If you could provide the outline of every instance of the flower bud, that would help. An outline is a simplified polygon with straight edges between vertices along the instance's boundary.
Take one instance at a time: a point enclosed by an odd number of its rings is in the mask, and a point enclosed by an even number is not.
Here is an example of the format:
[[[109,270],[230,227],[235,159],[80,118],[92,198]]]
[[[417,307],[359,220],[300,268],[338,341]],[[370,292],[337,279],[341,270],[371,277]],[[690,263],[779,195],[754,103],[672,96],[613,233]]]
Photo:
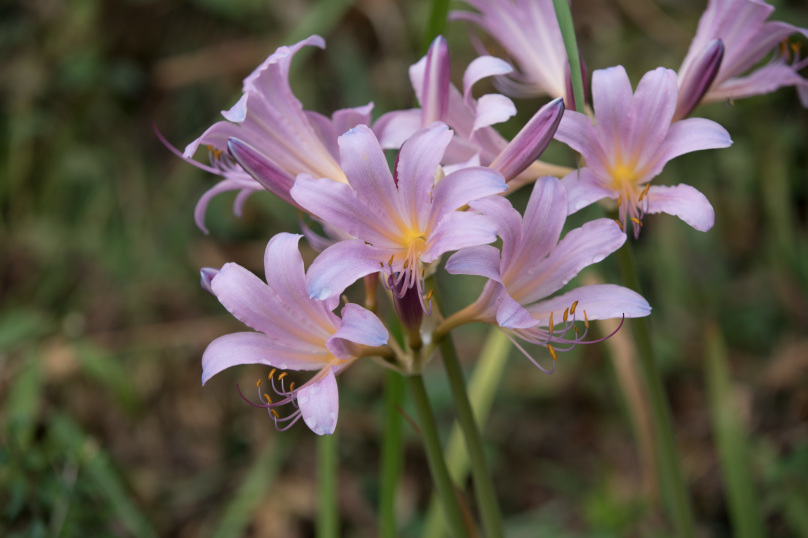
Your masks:
[[[709,90],[719,71],[724,53],[724,46],[721,39],[715,39],[707,45],[689,70],[680,76],[677,107],[672,121],[677,121],[688,117]]]

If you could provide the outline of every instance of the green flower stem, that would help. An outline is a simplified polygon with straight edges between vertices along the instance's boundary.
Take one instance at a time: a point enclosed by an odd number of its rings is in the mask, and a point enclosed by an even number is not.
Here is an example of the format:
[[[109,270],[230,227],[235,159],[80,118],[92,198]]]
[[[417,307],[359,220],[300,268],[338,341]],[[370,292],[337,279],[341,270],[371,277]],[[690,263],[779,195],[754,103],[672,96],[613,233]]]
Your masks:
[[[405,377],[407,382],[417,413],[428,462],[434,483],[443,506],[445,516],[453,535],[458,538],[468,535],[466,527],[456,494],[454,485],[449,475],[443,456],[435,421],[424,386],[422,376],[418,374]]]
[[[396,490],[400,475],[403,452],[401,425],[402,419],[399,409],[402,400],[404,388],[404,382],[401,375],[393,371],[388,371],[386,380],[385,399],[384,435],[382,441],[382,449],[381,458],[382,462],[380,492],[380,536],[387,538],[395,538],[400,535],[397,531],[394,510],[395,506]]]
[[[433,0],[428,23],[427,30],[424,36],[424,40],[422,44],[422,48],[424,53],[428,50],[431,43],[437,36],[444,33],[449,10],[449,0]]]
[[[649,326],[647,318],[637,318],[631,320],[637,346],[641,371],[648,390],[650,408],[653,419],[658,472],[669,514],[676,526],[677,531],[676,535],[682,537],[694,537],[694,524],[689,495],[684,481],[676,446],[671,414],[661,378],[654,355]],[[627,287],[641,294],[636,265],[629,243],[626,243],[616,254],[623,282]]]
[[[504,332],[492,327],[484,344],[468,386],[468,391],[477,426],[480,429],[488,418],[495,394],[503,375],[510,348],[510,341]],[[450,475],[456,483],[463,483],[469,475],[470,465],[468,453],[465,446],[460,425],[456,422],[452,429],[444,458],[447,462]],[[422,534],[422,538],[440,538],[444,533],[445,522],[441,514],[438,500],[433,495]]]
[[[317,436],[317,451],[318,465],[317,469],[318,483],[318,508],[316,534],[318,538],[334,538],[339,535],[338,524],[337,487],[337,472],[338,446],[336,434]]]
[[[570,74],[575,102],[576,108],[579,112],[584,112],[584,90],[579,55],[570,8],[568,0],[553,0],[556,15],[562,35],[568,58]]]

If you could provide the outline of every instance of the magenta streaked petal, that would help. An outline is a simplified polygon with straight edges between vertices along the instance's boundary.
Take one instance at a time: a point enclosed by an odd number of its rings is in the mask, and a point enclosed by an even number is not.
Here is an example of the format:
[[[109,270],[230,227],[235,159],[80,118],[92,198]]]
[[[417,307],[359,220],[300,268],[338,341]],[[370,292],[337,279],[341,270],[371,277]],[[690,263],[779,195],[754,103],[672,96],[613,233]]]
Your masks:
[[[527,304],[545,298],[560,289],[584,268],[600,261],[623,245],[627,237],[618,224],[612,220],[603,218],[591,221],[567,233],[548,257],[540,261],[528,271],[516,275],[512,284],[508,282],[508,291],[514,299],[523,304]]]
[[[436,121],[445,122],[448,109],[450,78],[450,63],[448,45],[443,36],[437,36],[433,41],[426,56],[426,62],[421,92],[419,97],[422,109],[422,125],[429,125]]]
[[[465,248],[454,253],[448,260],[446,264],[446,271],[452,274],[458,274],[482,276],[494,281],[501,282],[499,267],[500,265],[500,251],[491,245],[480,245],[480,246]]]
[[[278,167],[250,145],[235,138],[230,138],[227,142],[227,151],[247,173],[267,190],[293,206],[299,208],[289,193],[295,179],[287,172]]]
[[[339,406],[338,391],[336,380],[333,370],[329,367],[327,373],[320,379],[297,390],[297,400],[304,422],[316,435],[329,435],[334,433],[337,422]]]
[[[503,177],[498,172],[486,167],[469,167],[454,172],[437,183],[432,191],[432,213],[429,225],[430,229],[439,224],[445,216],[477,199],[504,192],[508,188]]]
[[[206,291],[212,295],[215,295],[212,289],[211,284],[214,277],[218,274],[219,270],[214,268],[207,267],[203,267],[200,271],[200,284],[202,289]]]
[[[511,99],[500,94],[486,94],[477,99],[476,110],[476,114],[472,132],[476,131],[484,127],[504,122],[516,114],[516,108]]]
[[[433,194],[433,187],[437,170],[445,150],[452,138],[453,134],[444,123],[437,122],[418,131],[404,143],[398,157],[396,169],[399,182],[398,187],[402,216],[410,226],[423,230],[428,224],[433,195],[438,205],[438,190]]]
[[[380,271],[383,263],[387,262],[392,252],[374,247],[358,239],[340,242],[328,248],[317,257],[309,268],[306,276],[307,290],[311,298],[321,300],[340,295],[346,288],[363,276]]]
[[[471,91],[473,87],[478,81],[488,77],[508,74],[513,71],[513,67],[507,62],[499,58],[488,56],[480,56],[471,62],[464,73],[463,80],[463,98],[467,106],[471,106],[473,99]]]
[[[429,236],[426,251],[422,253],[420,259],[427,263],[431,262],[439,258],[443,253],[469,247],[491,243],[496,240],[496,224],[489,217],[471,214],[467,212],[454,212],[447,215],[437,226]]]
[[[399,149],[405,141],[422,127],[420,109],[408,109],[410,110],[395,111],[384,114],[373,124],[373,129],[383,149]]]
[[[256,332],[239,332],[221,336],[209,344],[204,353],[202,359],[203,372],[202,381],[203,385],[214,375],[232,366],[247,364],[263,364],[268,366],[282,369],[307,370],[317,370],[322,368],[331,355],[323,349],[320,355],[297,353],[293,350],[283,346],[279,346],[264,334]]]
[[[523,307],[520,303],[516,301],[506,292],[499,294],[499,303],[497,307],[496,317],[497,323],[500,327],[510,329],[523,329],[533,327],[537,325],[537,321],[531,316],[530,312]]]
[[[325,178],[317,179],[300,174],[290,192],[291,196],[300,206],[329,224],[343,230],[354,237],[360,237],[378,246],[397,246],[397,228],[393,227],[389,216],[376,211],[383,208],[367,207],[359,198],[356,192],[348,185]]]
[[[521,130],[489,166],[501,173],[507,181],[514,178],[531,165],[541,155],[555,135],[564,113],[563,99],[557,98],[541,108]]]
[[[620,286],[609,284],[599,284],[580,287],[548,300],[539,302],[526,308],[537,321],[540,326],[548,326],[550,314],[553,313],[555,322],[559,323],[563,318],[563,313],[573,302],[578,301],[576,308],[576,316],[578,320],[584,320],[584,310],[589,320],[598,320],[624,317],[628,318],[643,317],[650,314],[651,308],[646,300],[634,291]]]
[[[682,73],[679,79],[679,93],[677,107],[674,116],[674,121],[686,118],[696,108],[712,85],[718,73],[725,52],[723,41],[719,39],[714,39],[702,51],[690,70],[686,73]]]
[[[676,106],[678,95],[677,77],[674,71],[660,67],[645,74],[638,85],[627,118],[621,118],[625,135],[621,142],[625,144],[623,151],[633,152],[635,161],[634,168],[639,171],[651,167],[657,161],[660,147],[667,134]]]
[[[573,171],[561,180],[567,193],[567,214],[572,214],[593,203],[604,198],[609,198],[616,199],[618,195],[614,190],[602,186],[600,180],[590,168],[583,168],[582,169]]]
[[[713,227],[715,219],[715,215],[713,207],[704,195],[692,186],[681,184],[672,187],[662,186],[651,186],[648,192],[648,203],[647,214],[664,213],[675,215],[695,229],[702,232],[707,231]]]
[[[376,347],[387,345],[389,334],[384,325],[375,314],[360,306],[349,302],[343,308],[340,314],[342,319],[342,325],[326,342],[327,347],[330,341],[336,339],[346,340],[358,344]],[[346,357],[337,357],[343,359]]]

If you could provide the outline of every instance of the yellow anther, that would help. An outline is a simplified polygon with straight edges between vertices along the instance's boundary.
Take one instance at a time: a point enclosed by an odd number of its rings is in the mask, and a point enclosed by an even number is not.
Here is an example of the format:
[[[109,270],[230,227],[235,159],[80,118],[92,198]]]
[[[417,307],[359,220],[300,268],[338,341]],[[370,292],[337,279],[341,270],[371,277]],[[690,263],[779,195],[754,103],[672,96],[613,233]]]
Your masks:
[[[645,187],[641,193],[639,197],[639,201],[641,202],[647,194],[650,187],[650,183],[647,183]]]
[[[384,266],[383,262],[380,261],[379,263],[381,268],[385,267]]]
[[[271,398],[270,397],[267,393],[264,393],[264,397],[266,398],[267,402],[271,404],[273,403]]]
[[[295,382],[291,382],[289,388],[289,392],[293,392],[294,390]]]
[[[563,315],[563,322],[567,324],[569,312],[569,308],[566,308]]]
[[[618,206],[622,205],[622,194],[618,196],[617,203]]]
[[[425,295],[425,300],[428,301],[430,300],[434,292],[434,290],[429,290],[426,296]]]
[[[552,345],[548,343],[547,347],[549,352],[551,356],[554,361],[557,361],[557,354]]]
[[[262,381],[262,379],[260,378],[257,380],[256,387],[259,388]]]
[[[570,314],[575,314],[576,307],[577,307],[578,302],[577,300],[573,302],[570,308]]]
[[[790,42],[790,46],[793,54],[796,56],[800,51],[802,46],[802,42],[798,42],[794,41],[796,42]]]
[[[281,380],[288,375],[287,372],[282,372],[278,377],[279,382]]]
[[[404,263],[403,265],[403,269],[407,269],[409,265],[409,258],[407,258]]]
[[[551,334],[552,336],[554,329],[553,312],[551,312],[549,320],[549,328],[548,326],[549,334]]]
[[[642,226],[642,225],[641,221],[637,218],[635,217],[631,217],[630,219],[632,222],[638,226]]]
[[[585,326],[588,330],[589,326],[589,322],[588,317],[586,311],[587,310],[584,310]]]
[[[270,381],[272,380],[276,371],[276,368],[273,368],[270,373],[269,372],[268,378]]]
[[[618,225],[620,227],[621,231],[624,231],[624,229],[623,225],[621,221],[617,219],[614,219],[614,220]]]
[[[422,267],[421,269],[421,273],[420,274],[421,278],[424,278],[425,274],[425,268]]]
[[[391,256],[388,262],[388,266],[390,266],[391,268],[394,259],[394,255],[391,255]]]
[[[270,411],[276,419],[280,419],[280,416],[276,409],[270,409]]]
[[[215,159],[220,159],[222,154],[223,153],[221,149],[216,148],[211,145],[207,145],[208,150],[212,153]]]
[[[579,330],[577,325],[574,325],[574,331],[576,335],[576,339],[577,338],[579,334]]]

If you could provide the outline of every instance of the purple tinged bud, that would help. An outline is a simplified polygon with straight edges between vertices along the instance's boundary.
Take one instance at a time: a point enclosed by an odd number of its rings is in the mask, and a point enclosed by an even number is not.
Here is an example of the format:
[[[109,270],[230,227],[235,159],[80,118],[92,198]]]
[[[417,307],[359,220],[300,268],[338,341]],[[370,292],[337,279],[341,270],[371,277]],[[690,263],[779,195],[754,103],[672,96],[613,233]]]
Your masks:
[[[442,36],[438,36],[433,41],[428,51],[421,95],[422,115],[422,125],[427,126],[436,121],[445,121],[448,111],[450,87],[450,63],[448,45],[446,41]]]
[[[706,46],[697,60],[687,72],[683,74],[680,81],[677,107],[672,121],[677,121],[688,117],[709,90],[719,71],[724,54],[724,46],[721,39],[715,39]]]
[[[289,192],[294,184],[294,178],[287,172],[277,166],[257,150],[248,144],[236,138],[228,138],[227,144],[228,152],[237,163],[260,184],[269,191],[295,207],[299,207],[291,197]]]
[[[212,281],[217,274],[219,273],[219,269],[216,269],[208,267],[205,267],[200,270],[200,275],[201,279],[200,282],[202,289],[206,291],[212,295],[215,295],[212,289]]]
[[[400,289],[406,284],[406,279],[402,278],[398,284],[394,283],[394,277],[390,276],[388,281],[390,286],[392,286],[394,307],[398,317],[409,336],[411,347],[414,342],[420,341],[420,327],[423,319],[424,309],[420,292],[417,286],[413,286],[405,290]]]
[[[562,98],[557,98],[541,108],[492,162],[489,167],[500,172],[507,182],[516,177],[538,159],[553,138],[564,113],[565,106]]]

